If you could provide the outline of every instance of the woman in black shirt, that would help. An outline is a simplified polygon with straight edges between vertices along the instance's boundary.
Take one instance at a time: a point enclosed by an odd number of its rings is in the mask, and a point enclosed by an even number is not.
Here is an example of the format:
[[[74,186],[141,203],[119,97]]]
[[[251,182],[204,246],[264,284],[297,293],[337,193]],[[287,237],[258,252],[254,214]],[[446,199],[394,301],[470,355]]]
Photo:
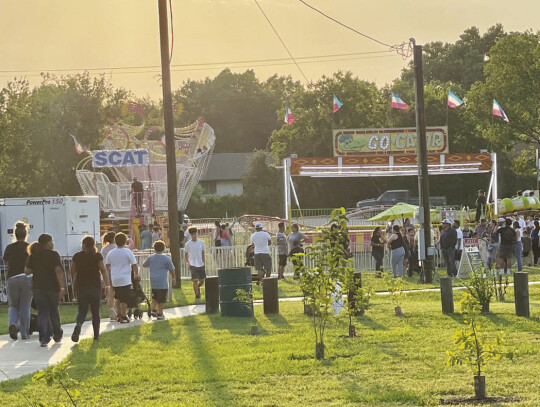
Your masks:
[[[78,292],[78,314],[75,328],[71,338],[73,342],[78,342],[82,325],[85,321],[89,305],[91,310],[94,335],[94,340],[99,339],[100,317],[101,287],[101,276],[103,276],[107,289],[111,289],[108,275],[103,260],[103,256],[96,250],[94,237],[89,236],[85,236],[82,241],[82,250],[74,255],[72,261],[71,270]]]
[[[28,225],[23,222],[17,222],[14,229],[14,242],[6,247],[3,258],[7,265],[7,280],[8,292],[9,314],[9,332],[11,339],[17,340],[19,331],[21,334],[21,339],[28,339],[29,335],[30,319],[30,309],[32,298],[32,281],[30,277],[25,274],[24,270],[28,255],[27,251],[28,243],[26,242]]]
[[[58,308],[59,301],[64,295],[65,290],[64,285],[64,272],[59,254],[53,250],[54,246],[53,237],[47,234],[43,234],[39,236],[38,241],[31,244],[28,248],[29,257],[25,271],[26,274],[33,274],[32,282],[33,284],[33,295],[38,311],[39,340],[42,347],[46,347],[50,341],[51,335],[56,343],[61,341],[63,335]]]
[[[372,256],[375,260],[376,264],[376,269],[379,273],[378,272],[379,277],[382,271],[384,255],[384,246],[386,242],[382,235],[382,231],[381,227],[376,227],[372,235],[371,240]]]

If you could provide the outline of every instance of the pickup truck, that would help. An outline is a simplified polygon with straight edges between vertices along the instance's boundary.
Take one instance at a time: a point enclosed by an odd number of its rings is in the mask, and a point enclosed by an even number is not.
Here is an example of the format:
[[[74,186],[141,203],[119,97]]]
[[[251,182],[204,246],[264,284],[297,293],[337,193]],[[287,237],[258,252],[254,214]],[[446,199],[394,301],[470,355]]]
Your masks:
[[[403,202],[415,205],[419,205],[419,198],[409,197],[409,190],[388,190],[390,191],[385,191],[382,195],[375,199],[368,199],[357,202],[356,207],[361,208],[372,206],[391,206],[396,204],[400,202]],[[430,197],[429,200],[431,206],[442,206],[446,205],[446,197]]]

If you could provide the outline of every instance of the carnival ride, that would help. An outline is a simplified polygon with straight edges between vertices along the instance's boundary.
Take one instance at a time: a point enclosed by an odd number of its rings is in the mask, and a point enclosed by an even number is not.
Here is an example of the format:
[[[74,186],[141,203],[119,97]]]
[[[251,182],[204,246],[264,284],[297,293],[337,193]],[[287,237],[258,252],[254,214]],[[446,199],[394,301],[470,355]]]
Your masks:
[[[143,123],[139,126],[130,125],[120,121],[107,128],[107,135],[100,145],[103,151],[143,150],[148,156],[147,162],[143,165],[133,163],[97,168],[93,163],[94,150],[91,156],[86,157],[80,161],[76,169],[76,176],[84,195],[99,195],[101,210],[130,218],[130,234],[134,218],[156,215],[168,211],[167,172],[165,146],[165,137],[161,137],[162,129],[156,126],[146,127],[144,111],[139,105],[132,104],[129,109],[143,117]],[[206,173],[215,145],[215,131],[200,117],[196,122],[188,126],[174,129],[177,185],[178,189],[178,210],[185,210],[195,186]],[[143,190],[140,204],[136,209],[136,201],[131,190],[134,177],[143,184]]]

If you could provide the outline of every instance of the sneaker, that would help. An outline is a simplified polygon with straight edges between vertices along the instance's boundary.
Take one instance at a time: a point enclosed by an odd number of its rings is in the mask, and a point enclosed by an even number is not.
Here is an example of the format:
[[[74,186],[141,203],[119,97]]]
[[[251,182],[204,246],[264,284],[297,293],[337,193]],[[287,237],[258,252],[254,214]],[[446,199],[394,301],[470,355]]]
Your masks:
[[[130,319],[126,316],[119,316],[118,322],[122,323],[120,324],[130,323]]]
[[[157,320],[165,320],[165,318],[163,314],[158,314],[157,316]]]
[[[74,329],[72,336],[71,335],[71,340],[76,343],[79,341],[79,337],[81,332],[81,327],[80,325],[76,325],[76,326]]]
[[[158,316],[157,312],[156,310],[152,310],[151,312],[151,316],[155,318]]]
[[[54,342],[56,343],[60,343],[62,340],[62,336],[61,336],[57,338],[53,338]]]
[[[44,348],[48,347],[48,343],[40,343],[40,347],[46,347]]]
[[[9,333],[10,337],[14,340],[17,340],[18,338],[18,330],[17,326],[14,325],[10,325],[9,328]]]
[[[94,342],[99,341],[100,337],[98,336],[93,338]]]
[[[132,316],[132,309],[130,309],[132,308],[128,309],[128,310],[127,316],[130,320]]]

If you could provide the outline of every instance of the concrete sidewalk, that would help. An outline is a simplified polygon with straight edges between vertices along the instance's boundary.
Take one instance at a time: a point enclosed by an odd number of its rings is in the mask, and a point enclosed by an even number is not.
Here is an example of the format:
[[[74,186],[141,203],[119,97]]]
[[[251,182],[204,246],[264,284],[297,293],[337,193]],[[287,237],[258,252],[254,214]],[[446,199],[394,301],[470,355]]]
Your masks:
[[[62,325],[64,333],[62,341],[57,344],[52,339],[47,348],[40,348],[37,331],[27,341],[19,338],[16,342],[7,335],[0,335],[0,372],[0,381],[16,378],[39,371],[66,358],[75,344],[70,340],[76,323]],[[178,318],[195,315],[205,312],[205,304],[199,304],[163,310],[167,319]],[[142,320],[133,321],[127,324],[122,324],[105,319],[101,319],[100,334],[117,330],[136,326],[147,323],[160,322],[155,319],[148,320],[146,314]],[[93,330],[91,321],[85,321],[79,340],[93,337]]]

